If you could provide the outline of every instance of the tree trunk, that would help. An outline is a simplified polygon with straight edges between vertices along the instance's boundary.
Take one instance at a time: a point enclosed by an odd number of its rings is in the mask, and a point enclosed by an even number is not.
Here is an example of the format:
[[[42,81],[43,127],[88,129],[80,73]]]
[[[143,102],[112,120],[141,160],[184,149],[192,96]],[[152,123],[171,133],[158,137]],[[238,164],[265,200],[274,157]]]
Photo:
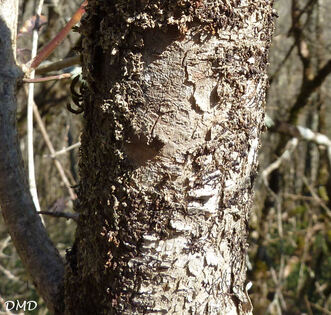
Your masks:
[[[252,188],[257,168],[257,154],[264,115],[264,101],[267,82],[266,72],[269,47],[273,29],[272,1],[265,0],[165,1],[148,0],[132,1],[115,0],[105,2],[90,0],[86,18],[81,28],[83,36],[83,73],[87,84],[82,88],[85,125],[82,137],[79,197],[76,208],[80,215],[74,247],[68,255],[66,282],[66,312],[72,314],[252,314],[252,307],[245,288],[248,222],[252,198]]]

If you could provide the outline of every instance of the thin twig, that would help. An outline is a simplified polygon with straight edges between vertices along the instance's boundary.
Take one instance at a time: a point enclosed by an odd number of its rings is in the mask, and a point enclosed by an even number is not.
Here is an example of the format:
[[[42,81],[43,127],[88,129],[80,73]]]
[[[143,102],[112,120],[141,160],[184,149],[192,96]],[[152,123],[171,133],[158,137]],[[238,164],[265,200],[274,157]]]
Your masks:
[[[307,307],[308,315],[313,315],[312,308],[311,310],[311,305],[308,299],[307,295],[305,295],[304,298],[305,303]]]
[[[280,260],[280,266],[278,276],[277,275],[275,270],[273,267],[270,269],[271,275],[276,287],[276,291],[275,298],[277,298],[280,306],[282,307],[280,308],[286,310],[287,307],[285,301],[282,291],[282,280],[284,277],[284,265],[285,267],[284,257],[285,256],[281,255]]]
[[[299,142],[297,138],[292,138],[286,145],[285,149],[282,155],[275,161],[271,164],[264,170],[263,169],[262,175],[263,181],[266,187],[269,187],[268,180],[268,176],[275,170],[279,168],[282,163],[286,160],[288,160],[293,152],[297,146]]]
[[[34,56],[33,56],[31,61],[27,63],[28,68],[33,69],[37,68],[41,62],[47,58],[54,50],[64,39],[67,35],[73,26],[77,24],[81,19],[81,18],[85,12],[85,8],[88,2],[89,1],[85,0],[77,10],[74,14],[70,20],[60,32],[56,35],[54,39],[43,48],[36,57]]]
[[[7,238],[1,241],[0,250],[0,258],[8,258],[10,255],[5,254],[4,251],[7,247],[9,242],[11,239],[11,238],[9,235]]]
[[[331,311],[328,310],[322,307],[317,304],[309,302],[311,306],[327,315],[331,315]]]
[[[43,215],[47,215],[55,217],[59,217],[69,219],[71,219],[77,222],[80,214],[76,213],[61,212],[57,211],[52,212],[46,211],[39,211],[38,213]]]
[[[71,78],[72,75],[69,73],[64,73],[62,74],[38,78],[25,78],[24,77],[23,82],[28,83],[43,83],[45,82],[58,80],[67,79]]]
[[[276,122],[272,121],[270,117],[268,117],[269,122],[272,126],[270,130],[276,132],[293,136],[293,137],[305,140],[306,141],[310,141],[322,146],[326,147],[328,157],[328,161],[331,168],[331,139],[325,135],[321,133],[315,132],[310,129],[306,127],[294,125],[284,122]]]
[[[271,309],[273,304],[276,308],[278,314],[281,315],[282,315],[282,308],[280,304],[281,304],[281,300],[280,293],[281,295],[280,287],[280,283],[275,270],[273,267],[270,270],[272,278],[276,287],[276,291],[272,302],[270,303],[269,308],[270,309]]]
[[[59,61],[53,62],[48,63],[44,65],[45,64],[40,65],[36,70],[35,73],[39,75],[47,73],[52,71],[56,71],[61,70],[68,67],[79,64],[80,62],[80,56],[74,56]]]
[[[301,200],[312,201],[316,201],[313,197],[309,196],[298,195],[289,193],[284,193],[284,197],[286,197],[290,198],[294,200]]]
[[[27,118],[27,141],[28,163],[28,168],[29,186],[31,195],[35,205],[37,211],[40,211],[40,208],[37,191],[35,175],[34,155],[33,140],[33,118],[34,96],[34,84],[30,84],[28,90]],[[38,31],[36,28],[33,32],[33,36],[31,57],[33,58],[37,55],[38,39]],[[39,0],[36,11],[37,20],[41,14],[43,4],[44,0]],[[33,69],[29,76],[30,79],[34,79],[35,73]]]
[[[15,59],[16,61],[17,55],[17,26],[18,24],[19,0],[14,0],[13,2],[16,8],[15,7],[15,12],[18,14],[15,14],[15,25],[16,25],[15,29],[13,29],[11,30],[12,42],[12,51]]]
[[[274,197],[276,201],[277,219],[278,232],[281,239],[282,239],[284,235],[283,231],[282,218],[282,209],[281,204],[282,206],[281,199],[270,189],[274,195]]]
[[[278,66],[274,72],[270,77],[269,80],[269,84],[271,85],[273,81],[280,71],[288,59],[291,55],[292,52],[296,46],[296,43],[294,43],[290,48],[284,58]]]
[[[47,131],[39,113],[38,107],[37,106],[33,100],[33,113],[41,133],[48,148],[52,156],[55,152],[56,152],[48,135]],[[72,186],[68,179],[62,166],[60,162],[56,159],[54,159],[54,162],[57,169],[64,184],[68,190],[70,196],[72,200],[75,200],[77,197],[75,193],[71,187]]]
[[[284,255],[281,255],[280,262],[279,272],[278,277],[278,287],[277,289],[279,293],[278,293],[279,295],[280,303],[282,307],[282,309],[286,310],[287,308],[287,307],[282,291],[283,283],[284,279],[285,261]]]
[[[331,209],[328,207],[326,205],[322,199],[315,193],[314,189],[310,186],[306,177],[303,177],[303,182],[311,194],[312,196],[325,211],[328,217],[331,218]]]
[[[312,218],[310,215],[308,220],[309,220],[307,229],[306,230],[304,245],[303,252],[300,261],[300,266],[297,284],[296,293],[297,297],[299,297],[301,290],[304,284],[304,268],[310,244],[310,240],[312,235],[311,231],[312,223]]]
[[[10,235],[9,237],[8,235],[7,238],[2,241],[0,247],[0,253],[3,254],[4,249],[8,246],[9,242],[11,239]]]
[[[46,157],[49,157],[54,158],[58,156],[66,153],[78,147],[80,147],[81,143],[82,142],[78,142],[72,145],[62,149],[62,150],[57,151],[50,155],[46,155]]]
[[[268,176],[275,170],[279,168],[283,161],[288,160],[293,152],[297,146],[299,142],[297,138],[292,138],[286,145],[285,150],[281,156],[275,161],[271,164],[262,172],[262,176],[263,182],[271,196],[274,198],[276,205],[277,214],[278,232],[280,237],[283,238],[282,214],[281,209],[281,202],[280,198],[270,187],[268,181]]]
[[[20,282],[20,279],[13,274],[8,270],[1,265],[0,266],[0,272],[1,272],[10,280],[16,282]]]

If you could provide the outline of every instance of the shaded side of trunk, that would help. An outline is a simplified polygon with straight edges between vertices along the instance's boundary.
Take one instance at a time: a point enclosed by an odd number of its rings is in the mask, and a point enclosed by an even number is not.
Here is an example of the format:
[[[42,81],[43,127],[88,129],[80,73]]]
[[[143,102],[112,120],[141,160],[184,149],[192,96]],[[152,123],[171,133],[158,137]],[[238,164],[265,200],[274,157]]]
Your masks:
[[[85,37],[83,44],[84,75],[88,85],[84,92],[85,126],[82,136],[80,193],[76,209],[80,214],[75,244],[69,255],[66,283],[66,311],[71,314],[91,313],[106,314],[251,314],[252,308],[245,289],[247,238],[247,231],[253,184],[257,166],[257,153],[264,114],[263,102],[265,97],[267,57],[273,26],[272,1],[131,1],[117,1],[108,2],[89,1],[88,16],[81,29]]]

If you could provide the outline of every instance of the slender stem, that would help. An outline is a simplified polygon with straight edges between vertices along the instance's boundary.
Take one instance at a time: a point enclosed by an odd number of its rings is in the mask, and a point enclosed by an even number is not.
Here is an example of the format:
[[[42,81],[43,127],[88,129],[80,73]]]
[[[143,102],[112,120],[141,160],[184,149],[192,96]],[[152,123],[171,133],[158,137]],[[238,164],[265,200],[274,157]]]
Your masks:
[[[17,27],[11,32],[12,46],[14,58],[16,61],[17,55],[16,57],[17,51]],[[19,10],[19,0],[16,0],[13,2],[15,7],[16,12],[20,11]],[[18,14],[16,14],[15,17],[14,16],[16,27],[18,23]]]
[[[81,146],[81,142],[78,142],[68,147],[64,148],[61,150],[57,151],[50,155],[47,155],[48,157],[55,158],[55,157],[66,153],[72,150]]]
[[[36,68],[36,74],[40,75],[48,72],[60,70],[71,66],[76,65],[80,63],[80,56],[73,56],[56,62],[52,62],[48,64],[39,66],[37,70]]]
[[[70,77],[73,76],[69,73],[64,73],[62,74],[38,78],[27,78],[23,79],[23,82],[28,83],[42,83],[50,81],[66,79],[72,78]]]
[[[28,63],[28,67],[31,69],[34,69],[38,67],[40,63],[48,57],[54,50],[64,39],[67,35],[73,26],[77,24],[81,19],[81,18],[85,12],[85,7],[89,1],[85,0],[74,14],[70,20],[60,32],[56,35],[54,39],[45,46],[39,53],[39,54]]]
[[[36,183],[35,174],[34,154],[33,141],[33,117],[34,95],[34,84],[30,84],[28,90],[27,118],[27,140],[28,162],[28,170],[29,186],[31,195],[37,211],[40,211],[40,206],[38,198]],[[37,52],[38,40],[38,30],[33,30],[32,53],[32,59],[36,56]],[[36,14],[37,18],[41,15],[42,8],[44,0],[39,0],[38,5],[36,10]],[[35,73],[33,69],[30,74],[30,79],[34,79]]]
[[[45,126],[42,120],[37,106],[33,100],[33,113],[41,133],[48,148],[52,156],[56,154],[56,152],[52,143],[49,137]],[[66,175],[61,163],[56,159],[54,157],[54,162],[57,169],[64,184],[68,190],[70,196],[72,200],[76,200],[77,196],[74,191],[71,187],[71,185]]]

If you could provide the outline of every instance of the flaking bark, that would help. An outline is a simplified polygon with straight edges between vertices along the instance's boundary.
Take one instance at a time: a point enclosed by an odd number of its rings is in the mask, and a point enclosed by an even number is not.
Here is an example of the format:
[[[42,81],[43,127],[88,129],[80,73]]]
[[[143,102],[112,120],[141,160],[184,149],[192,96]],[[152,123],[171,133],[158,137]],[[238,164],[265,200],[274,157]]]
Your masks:
[[[267,60],[273,25],[272,1],[260,0],[252,1],[120,1],[102,2],[89,0],[88,14],[81,29],[84,36],[83,47],[83,72],[88,85],[84,95],[85,127],[83,131],[80,168],[81,176],[79,199],[76,209],[80,214],[75,244],[70,254],[66,283],[66,309],[68,314],[80,314],[82,310],[91,314],[252,314],[251,303],[245,291],[248,221],[252,198],[252,187],[257,168],[257,154],[261,130],[263,126]],[[76,294],[76,287],[80,287],[80,295]]]

